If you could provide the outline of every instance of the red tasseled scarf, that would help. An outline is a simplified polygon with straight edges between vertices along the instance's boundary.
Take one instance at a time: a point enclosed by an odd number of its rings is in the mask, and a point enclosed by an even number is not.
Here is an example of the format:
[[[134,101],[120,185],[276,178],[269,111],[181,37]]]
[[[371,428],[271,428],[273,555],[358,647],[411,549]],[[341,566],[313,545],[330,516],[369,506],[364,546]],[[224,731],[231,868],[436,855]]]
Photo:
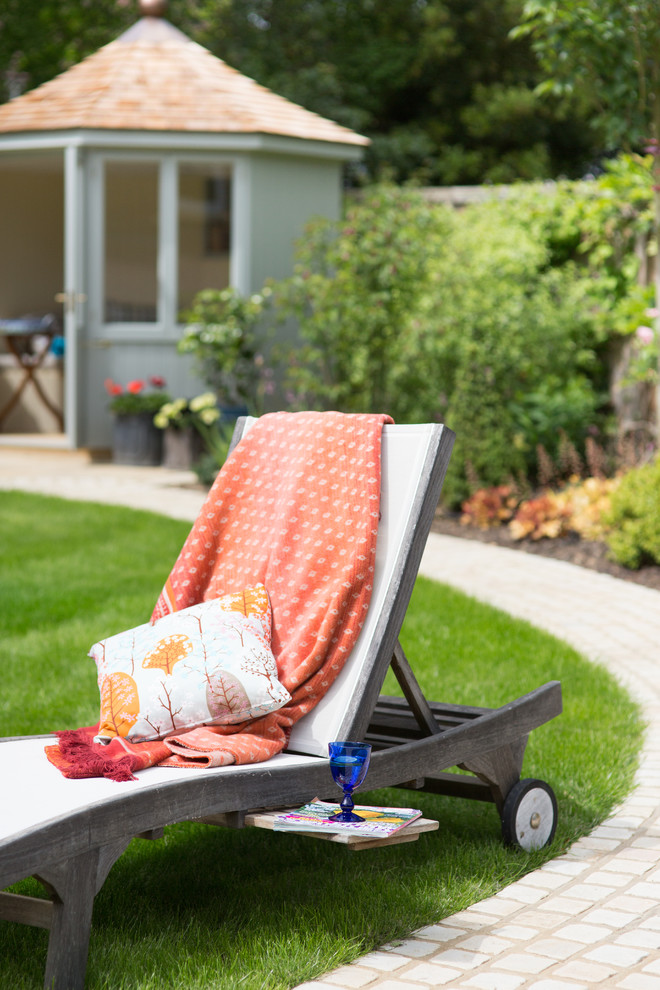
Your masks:
[[[159,763],[169,755],[169,751],[163,742],[157,741],[133,746],[120,739],[113,740],[109,745],[94,744],[92,741],[99,725],[72,730],[67,730],[55,733],[58,740],[58,745],[46,747],[46,756],[68,778],[104,777],[118,782],[135,780],[134,772]]]

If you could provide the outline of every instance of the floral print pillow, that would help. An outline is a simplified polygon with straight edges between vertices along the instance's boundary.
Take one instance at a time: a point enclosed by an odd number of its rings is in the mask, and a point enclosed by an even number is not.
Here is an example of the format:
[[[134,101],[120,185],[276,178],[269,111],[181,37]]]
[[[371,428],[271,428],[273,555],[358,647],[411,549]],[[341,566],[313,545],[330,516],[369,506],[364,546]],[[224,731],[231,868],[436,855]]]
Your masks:
[[[204,724],[233,724],[260,717],[283,706],[292,698],[278,679],[276,663],[270,647],[271,633],[270,601],[265,587],[260,584],[241,592],[206,601],[163,617],[154,624],[148,623],[112,636],[94,645],[88,654],[96,661],[101,700],[99,729],[94,741],[106,743],[118,735],[132,742],[151,741]]]

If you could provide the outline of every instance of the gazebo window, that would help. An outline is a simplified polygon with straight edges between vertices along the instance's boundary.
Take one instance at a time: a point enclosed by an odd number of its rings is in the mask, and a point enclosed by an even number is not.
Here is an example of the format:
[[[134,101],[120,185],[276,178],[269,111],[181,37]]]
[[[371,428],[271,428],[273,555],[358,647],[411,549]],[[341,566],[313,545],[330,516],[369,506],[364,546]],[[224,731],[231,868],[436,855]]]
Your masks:
[[[205,227],[204,231],[205,241],[205,252],[207,256],[217,256],[225,254],[229,251],[230,241],[230,182],[228,177],[206,179]]]
[[[104,275],[105,297],[105,321],[110,323],[123,322],[155,322],[157,317],[158,284],[157,279],[158,244],[158,163],[152,162],[105,161],[105,266]]]
[[[178,306],[180,313],[188,308],[197,292],[205,288],[225,288],[229,283],[230,239],[231,235],[231,171],[227,166],[192,163],[179,163],[178,251],[178,285],[179,289]]]

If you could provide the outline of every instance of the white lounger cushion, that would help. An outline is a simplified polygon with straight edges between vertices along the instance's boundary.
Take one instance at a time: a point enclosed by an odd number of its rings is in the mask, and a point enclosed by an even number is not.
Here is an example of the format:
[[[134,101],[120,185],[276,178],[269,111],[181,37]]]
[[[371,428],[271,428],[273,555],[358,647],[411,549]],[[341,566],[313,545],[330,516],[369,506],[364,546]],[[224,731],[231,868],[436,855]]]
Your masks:
[[[175,768],[155,767],[138,772],[137,780],[119,783],[102,778],[67,779],[48,761],[44,753],[44,746],[55,742],[54,738],[40,737],[13,740],[0,744],[0,778],[2,789],[0,820],[0,841],[58,818],[97,804],[112,803],[113,799],[126,797],[127,790],[158,788],[165,782],[180,780],[190,775],[199,776],[253,772],[257,773],[287,767],[301,766],[320,761],[313,758],[288,754],[278,754],[266,763],[205,769],[184,770]]]

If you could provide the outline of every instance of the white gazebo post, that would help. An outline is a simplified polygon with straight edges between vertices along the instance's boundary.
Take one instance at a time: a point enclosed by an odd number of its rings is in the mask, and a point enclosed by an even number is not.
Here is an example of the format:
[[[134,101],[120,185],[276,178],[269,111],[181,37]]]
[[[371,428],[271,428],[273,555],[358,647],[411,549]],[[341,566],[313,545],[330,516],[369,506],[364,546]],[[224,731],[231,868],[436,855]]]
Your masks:
[[[65,166],[64,199],[65,210],[64,231],[64,290],[62,294],[65,346],[65,377],[72,387],[66,388],[64,394],[65,406],[64,411],[67,437],[69,445],[74,448],[78,446],[79,433],[78,386],[79,371],[78,344],[81,321],[81,312],[87,297],[79,290],[83,283],[83,261],[82,257],[84,218],[83,214],[84,194],[84,171],[81,159],[81,151],[77,144],[71,142],[65,149]]]

